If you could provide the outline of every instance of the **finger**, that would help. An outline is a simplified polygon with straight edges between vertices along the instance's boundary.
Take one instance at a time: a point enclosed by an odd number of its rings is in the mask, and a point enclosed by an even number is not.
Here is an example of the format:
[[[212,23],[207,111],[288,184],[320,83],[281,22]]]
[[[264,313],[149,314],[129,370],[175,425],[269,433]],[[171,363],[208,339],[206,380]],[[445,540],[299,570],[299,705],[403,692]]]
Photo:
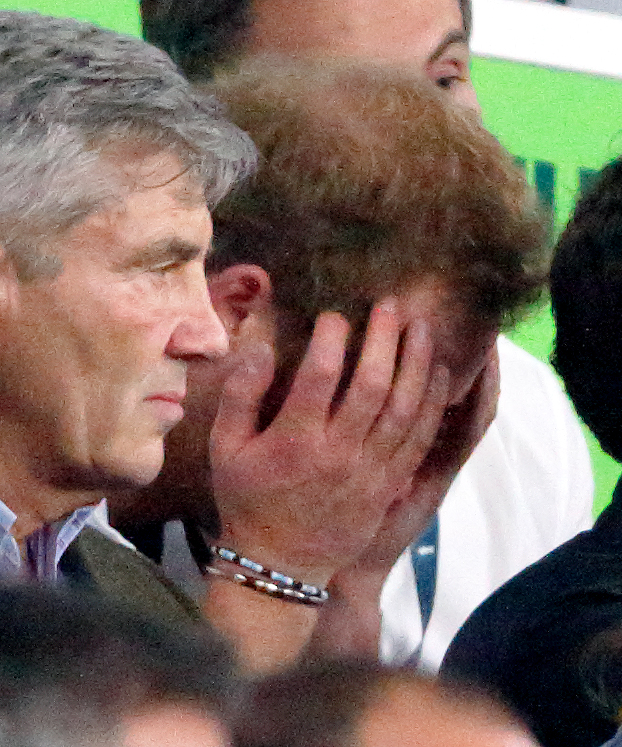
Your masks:
[[[339,434],[345,440],[361,442],[367,438],[390,393],[395,370],[399,338],[399,323],[394,299],[387,298],[372,310],[362,351],[351,384],[332,424],[333,432]]]
[[[428,323],[420,318],[411,324],[406,333],[399,369],[392,386],[388,401],[374,428],[372,438],[378,450],[384,449],[390,454],[403,444],[417,420],[421,404],[431,378],[433,348],[430,336]]]
[[[404,471],[411,474],[419,467],[433,447],[442,423],[449,396],[449,383],[450,377],[448,369],[444,366],[435,366],[424,394],[421,400],[417,417],[411,424],[410,431],[402,446],[398,449],[392,462],[392,469]]]
[[[430,467],[439,472],[455,473],[463,466],[483,436],[494,418],[499,394],[499,379],[498,358],[495,351],[475,381],[470,391],[462,404],[450,408],[446,411],[438,437],[428,459]]]
[[[298,370],[288,396],[272,426],[276,428],[304,428],[312,424],[324,424],[329,416],[331,403],[343,370],[345,347],[349,329],[348,323],[340,314],[327,312],[319,316],[306,354]]]
[[[216,459],[224,453],[237,452],[256,432],[257,415],[262,398],[270,384],[274,374],[274,353],[272,347],[263,338],[259,330],[257,321],[252,314],[242,324],[232,364],[232,372],[225,382],[218,411],[212,428],[210,454]]]
[[[477,379],[473,392],[471,406],[472,414],[469,420],[467,411],[464,426],[467,444],[471,452],[479,442],[494,419],[496,412],[500,390],[500,383],[498,353],[495,348],[492,352],[489,360]]]

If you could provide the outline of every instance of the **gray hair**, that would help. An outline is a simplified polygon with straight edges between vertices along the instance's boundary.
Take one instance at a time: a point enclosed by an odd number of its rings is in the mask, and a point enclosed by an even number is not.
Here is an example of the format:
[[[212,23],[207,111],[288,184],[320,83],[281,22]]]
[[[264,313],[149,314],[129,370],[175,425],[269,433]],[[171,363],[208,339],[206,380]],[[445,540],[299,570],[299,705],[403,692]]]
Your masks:
[[[138,141],[171,151],[204,188],[207,203],[213,205],[228,192],[234,182],[253,169],[256,153],[250,138],[225,119],[216,100],[193,89],[167,55],[139,39],[121,35],[84,22],[9,11],[0,11],[0,239],[16,261],[20,276],[33,276],[45,269],[45,259],[39,256],[38,244],[83,219],[106,199],[119,194],[114,173],[102,163],[101,152],[116,141]]]

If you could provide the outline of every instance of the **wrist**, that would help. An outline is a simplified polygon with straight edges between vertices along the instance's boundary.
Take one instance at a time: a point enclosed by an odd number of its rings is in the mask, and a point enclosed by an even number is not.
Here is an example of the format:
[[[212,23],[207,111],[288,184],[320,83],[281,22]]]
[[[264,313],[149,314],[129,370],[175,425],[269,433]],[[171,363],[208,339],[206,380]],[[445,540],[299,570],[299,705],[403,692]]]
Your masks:
[[[372,571],[363,570],[356,565],[352,565],[337,572],[331,579],[328,588],[331,597],[334,601],[342,603],[347,602],[349,606],[365,608],[372,606],[379,608],[380,596],[387,576],[386,572],[376,570]]]
[[[210,557],[210,562],[200,565],[201,571],[205,574],[222,578],[271,597],[299,604],[314,606],[324,604],[329,598],[328,592],[323,587],[305,582],[276,570],[269,568],[258,562],[237,553],[231,549],[220,546],[212,545],[209,547]]]
[[[335,567],[326,563],[324,558],[313,553],[303,552],[301,548],[302,543],[295,544],[276,536],[276,531],[267,529],[258,537],[256,532],[244,532],[237,527],[233,529],[231,524],[223,522],[221,534],[215,544],[221,547],[227,548],[266,567],[303,582],[325,588],[335,571]]]
[[[204,603],[203,610],[208,620],[228,638],[235,648],[242,667],[250,673],[270,673],[293,664],[308,641],[317,622],[318,607],[285,603],[279,599],[275,599],[214,576],[210,580],[209,589]]]

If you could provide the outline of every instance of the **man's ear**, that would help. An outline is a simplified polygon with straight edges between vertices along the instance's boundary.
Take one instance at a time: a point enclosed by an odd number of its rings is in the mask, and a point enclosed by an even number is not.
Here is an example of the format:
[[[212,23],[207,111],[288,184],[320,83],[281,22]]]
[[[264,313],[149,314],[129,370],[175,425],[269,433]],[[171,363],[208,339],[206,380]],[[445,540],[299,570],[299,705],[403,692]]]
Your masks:
[[[272,286],[268,275],[260,266],[248,264],[238,264],[229,267],[219,273],[207,274],[208,286],[213,305],[229,334],[235,334],[240,324],[251,312],[261,317],[272,315]]]

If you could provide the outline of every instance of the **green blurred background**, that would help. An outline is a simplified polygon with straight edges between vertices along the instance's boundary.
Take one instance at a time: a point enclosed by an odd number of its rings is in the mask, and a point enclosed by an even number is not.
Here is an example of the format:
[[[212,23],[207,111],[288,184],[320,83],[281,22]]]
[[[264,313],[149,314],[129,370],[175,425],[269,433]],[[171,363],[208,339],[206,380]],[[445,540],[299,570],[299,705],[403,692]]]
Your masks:
[[[473,76],[483,110],[486,124],[525,166],[529,178],[535,184],[542,199],[551,209],[554,232],[562,229],[572,209],[576,196],[596,171],[622,151],[622,80],[600,78],[578,73],[564,72],[492,59],[474,59]],[[525,322],[511,337],[539,359],[548,360],[553,336],[553,326],[549,307]],[[595,511],[599,512],[607,503],[620,472],[620,466],[601,451],[590,433],[585,429],[592,458],[596,482]]]
[[[46,14],[60,16],[68,16],[88,21],[129,34],[140,35],[140,17],[138,5],[138,0],[8,0],[0,3],[0,7],[6,9],[25,10],[33,10]]]
[[[602,166],[622,151],[622,80],[600,78],[584,74],[559,71],[499,60],[476,58],[473,62],[473,76],[483,110],[486,124],[525,167],[527,175],[550,210],[553,231],[559,231],[567,220],[577,193]],[[77,17],[130,34],[140,35],[140,20],[137,0],[0,0],[1,7]],[[510,337],[541,360],[548,361],[554,329],[548,306],[524,322]],[[599,512],[607,503],[620,471],[619,465],[602,453],[586,429],[596,479],[595,512]]]

